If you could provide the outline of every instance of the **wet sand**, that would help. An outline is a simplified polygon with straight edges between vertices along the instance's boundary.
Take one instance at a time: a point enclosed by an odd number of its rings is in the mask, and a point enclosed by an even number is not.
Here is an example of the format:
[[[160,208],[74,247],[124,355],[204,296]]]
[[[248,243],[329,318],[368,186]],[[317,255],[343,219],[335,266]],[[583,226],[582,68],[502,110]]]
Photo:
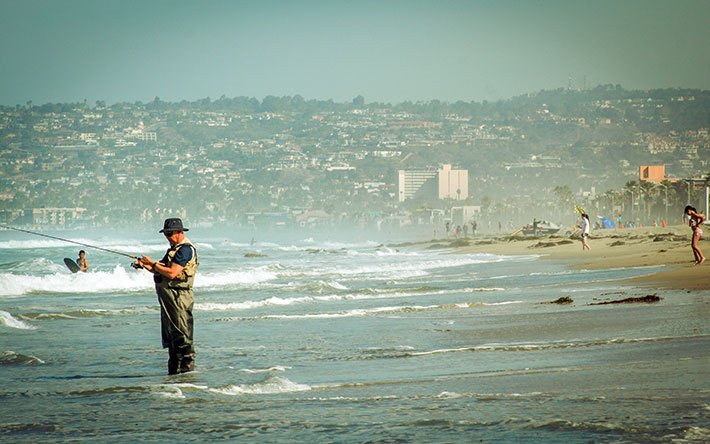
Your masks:
[[[623,268],[647,266],[662,266],[663,270],[652,275],[629,279],[627,283],[640,287],[686,290],[710,290],[710,259],[700,265],[694,265],[694,257],[690,246],[691,230],[683,224],[664,228],[657,227],[634,228],[614,230],[592,230],[589,242],[591,250],[583,251],[579,235],[557,235],[533,237],[520,235],[514,236],[505,235],[483,236],[467,239],[444,239],[427,242],[425,248],[453,248],[457,251],[468,253],[486,253],[502,255],[519,255],[536,254],[546,259],[566,262],[577,269],[596,269]],[[707,235],[701,239],[699,246],[705,256],[710,255],[710,242]]]

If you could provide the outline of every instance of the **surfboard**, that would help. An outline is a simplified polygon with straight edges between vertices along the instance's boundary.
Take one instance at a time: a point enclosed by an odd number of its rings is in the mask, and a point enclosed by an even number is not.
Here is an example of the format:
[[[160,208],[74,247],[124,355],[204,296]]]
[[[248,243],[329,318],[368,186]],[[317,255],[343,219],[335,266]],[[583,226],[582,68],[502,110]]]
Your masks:
[[[72,273],[76,273],[81,270],[77,263],[73,260],[69,258],[64,258],[64,262],[65,264],[69,269]]]

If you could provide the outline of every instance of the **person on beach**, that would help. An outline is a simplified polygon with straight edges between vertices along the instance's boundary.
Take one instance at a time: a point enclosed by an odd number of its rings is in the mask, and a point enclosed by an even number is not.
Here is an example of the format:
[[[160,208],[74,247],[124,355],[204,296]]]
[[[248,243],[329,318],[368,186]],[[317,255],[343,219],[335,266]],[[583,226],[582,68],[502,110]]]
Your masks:
[[[170,375],[193,371],[195,366],[195,351],[193,343],[193,309],[194,303],[193,290],[194,278],[198,266],[197,252],[194,246],[185,236],[184,232],[190,229],[184,228],[181,218],[169,218],[164,221],[164,227],[159,232],[164,234],[170,245],[165,255],[160,261],[156,261],[145,255],[138,259],[134,265],[138,268],[144,268],[153,274],[157,296],[160,304],[162,345],[169,350],[168,371]]]
[[[694,254],[695,260],[695,265],[699,265],[706,260],[698,246],[699,241],[703,233],[702,230],[702,225],[705,219],[705,215],[698,212],[694,207],[687,205],[683,213],[690,218],[688,222],[693,233],[691,241],[691,248]]]
[[[79,252],[79,256],[76,262],[82,272],[86,272],[89,268],[87,259],[86,258],[86,254],[84,250],[80,250]]]
[[[589,217],[586,213],[582,213],[581,216],[582,219],[581,224],[581,235],[583,251],[586,250],[590,250],[590,247],[588,243],[588,239],[590,231],[590,224]]]

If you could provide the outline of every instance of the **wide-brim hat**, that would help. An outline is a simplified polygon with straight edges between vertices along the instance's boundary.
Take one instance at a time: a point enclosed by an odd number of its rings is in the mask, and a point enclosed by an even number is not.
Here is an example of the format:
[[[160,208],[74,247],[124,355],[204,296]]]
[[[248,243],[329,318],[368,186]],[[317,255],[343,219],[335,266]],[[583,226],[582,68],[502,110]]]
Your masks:
[[[189,229],[184,227],[181,218],[169,218],[164,221],[164,225],[163,229],[159,231],[159,233],[179,231],[189,231]]]

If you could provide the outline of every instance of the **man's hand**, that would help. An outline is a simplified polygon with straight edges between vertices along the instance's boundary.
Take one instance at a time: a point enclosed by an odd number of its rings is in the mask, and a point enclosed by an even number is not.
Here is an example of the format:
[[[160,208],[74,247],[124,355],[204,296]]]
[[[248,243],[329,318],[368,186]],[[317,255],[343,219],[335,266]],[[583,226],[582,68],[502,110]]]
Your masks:
[[[150,271],[154,271],[154,268],[157,263],[158,262],[154,260],[147,256],[141,256],[135,263],[136,265],[146,269],[146,270]]]

